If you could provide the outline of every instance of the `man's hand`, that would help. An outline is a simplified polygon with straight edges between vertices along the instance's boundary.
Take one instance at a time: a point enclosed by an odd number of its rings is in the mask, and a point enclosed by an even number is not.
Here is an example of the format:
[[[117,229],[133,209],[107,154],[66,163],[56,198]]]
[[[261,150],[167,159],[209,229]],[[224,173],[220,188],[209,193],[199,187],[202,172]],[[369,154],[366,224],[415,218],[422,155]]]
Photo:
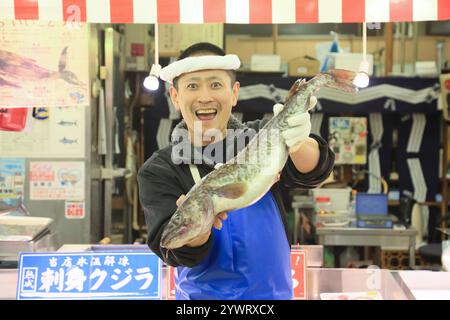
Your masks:
[[[311,131],[311,124],[309,111],[304,113],[298,114],[289,117],[287,120],[289,126],[290,127],[281,132],[282,135],[285,140],[286,144],[289,148],[289,152],[291,153],[296,151],[304,141],[308,138]],[[281,104],[274,104],[273,111],[275,116],[279,114],[283,110],[284,106]],[[314,107],[317,103],[317,98],[311,95],[308,111]]]
[[[196,247],[200,246],[204,244],[208,241],[211,231],[210,229],[207,233],[200,235],[185,245],[192,247]],[[226,220],[228,216],[226,212],[222,212],[217,215],[213,224],[214,227],[219,230],[222,228],[222,220]],[[183,193],[176,202],[177,206],[180,206],[184,201],[186,197]]]

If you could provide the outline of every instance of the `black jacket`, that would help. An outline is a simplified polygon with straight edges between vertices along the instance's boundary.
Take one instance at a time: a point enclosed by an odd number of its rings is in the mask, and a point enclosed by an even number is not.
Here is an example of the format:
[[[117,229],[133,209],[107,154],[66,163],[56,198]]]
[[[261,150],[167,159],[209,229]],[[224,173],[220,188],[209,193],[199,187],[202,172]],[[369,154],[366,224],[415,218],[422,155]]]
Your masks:
[[[174,130],[172,134],[172,143],[167,147],[157,151],[143,164],[138,173],[138,178],[140,201],[144,211],[148,234],[148,244],[151,250],[169,265],[176,266],[182,265],[192,267],[200,263],[207,254],[213,243],[213,232],[205,245],[198,247],[190,247],[186,246],[170,251],[168,255],[166,249],[160,247],[160,241],[164,228],[172,215],[176,210],[176,200],[183,194],[187,194],[194,184],[188,164],[199,158],[202,163],[197,165],[201,178],[212,171],[216,162],[224,162],[237,153],[235,139],[231,135],[227,135],[224,153],[230,150],[236,150],[220,161],[204,156],[201,149],[195,149],[189,144],[192,149],[191,155],[178,154],[172,151],[183,143],[188,143],[186,125],[183,120]],[[334,164],[334,154],[323,139],[316,135],[309,135],[319,143],[320,151],[320,158],[318,166],[312,171],[306,174],[299,173],[289,156],[287,162],[281,174],[280,181],[274,184],[271,189],[278,206],[287,235],[286,213],[283,203],[280,190],[280,184],[286,187],[314,188],[326,179],[330,174]],[[255,133],[265,125],[266,121],[258,120],[243,124],[232,116],[228,124],[228,129],[238,129],[243,135],[251,130]]]

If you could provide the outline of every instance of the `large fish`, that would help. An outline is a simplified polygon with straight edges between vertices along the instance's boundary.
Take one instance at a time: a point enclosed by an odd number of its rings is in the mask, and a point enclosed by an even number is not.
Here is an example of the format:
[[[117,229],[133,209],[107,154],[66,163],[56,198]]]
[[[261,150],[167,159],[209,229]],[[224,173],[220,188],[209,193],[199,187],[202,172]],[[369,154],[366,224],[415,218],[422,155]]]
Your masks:
[[[248,206],[256,202],[271,188],[285,164],[289,155],[287,146],[282,136],[279,132],[288,127],[287,119],[294,114],[303,113],[308,111],[311,96],[323,86],[334,88],[348,92],[358,91],[352,82],[355,76],[354,72],[334,69],[324,73],[320,73],[307,82],[298,80],[291,88],[283,110],[271,119],[236,156],[207,175],[188,192],[184,201],[178,208],[163,231],[160,246],[169,249],[179,248],[198,236],[211,230],[216,215],[221,212],[226,212]]]
[[[33,82],[50,79],[60,79],[70,84],[84,88],[86,85],[79,80],[74,72],[66,70],[67,61],[68,47],[64,47],[60,55],[58,63],[58,71],[55,71],[39,66],[35,60],[24,56],[0,49],[0,87],[11,87],[22,88],[22,82]]]

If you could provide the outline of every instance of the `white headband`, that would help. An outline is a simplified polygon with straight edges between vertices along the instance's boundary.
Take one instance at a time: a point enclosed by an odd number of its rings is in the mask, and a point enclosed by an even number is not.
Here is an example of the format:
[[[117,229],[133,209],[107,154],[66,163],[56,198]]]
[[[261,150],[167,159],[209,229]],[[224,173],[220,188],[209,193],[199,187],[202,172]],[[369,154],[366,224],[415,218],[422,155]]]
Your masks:
[[[160,74],[161,79],[172,84],[173,83],[173,79],[184,73],[202,70],[213,69],[235,70],[239,68],[241,63],[237,55],[231,54],[230,55],[222,56],[212,55],[202,56],[188,57],[177,61],[161,69]]]

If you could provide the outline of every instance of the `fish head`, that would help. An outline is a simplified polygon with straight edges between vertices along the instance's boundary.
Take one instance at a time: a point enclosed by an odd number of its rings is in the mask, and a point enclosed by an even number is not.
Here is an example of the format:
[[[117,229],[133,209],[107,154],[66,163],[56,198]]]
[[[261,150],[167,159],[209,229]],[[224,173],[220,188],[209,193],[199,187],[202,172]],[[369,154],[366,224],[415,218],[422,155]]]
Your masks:
[[[306,81],[305,79],[297,79],[291,87],[288,92],[286,99],[287,102],[289,100],[293,97],[298,94],[303,85],[305,85]]]
[[[330,69],[324,74],[331,76],[332,81],[328,81],[325,85],[327,87],[333,88],[347,92],[357,92],[359,88],[355,86],[353,82],[356,76],[356,73],[352,71],[341,69]]]
[[[164,230],[161,239],[160,246],[169,249],[175,249],[183,246],[195,238],[208,231],[212,227],[212,223],[207,222],[211,219],[206,219],[209,214],[209,209],[204,205],[210,201],[199,201],[201,197],[188,197],[178,208],[169,221]]]

